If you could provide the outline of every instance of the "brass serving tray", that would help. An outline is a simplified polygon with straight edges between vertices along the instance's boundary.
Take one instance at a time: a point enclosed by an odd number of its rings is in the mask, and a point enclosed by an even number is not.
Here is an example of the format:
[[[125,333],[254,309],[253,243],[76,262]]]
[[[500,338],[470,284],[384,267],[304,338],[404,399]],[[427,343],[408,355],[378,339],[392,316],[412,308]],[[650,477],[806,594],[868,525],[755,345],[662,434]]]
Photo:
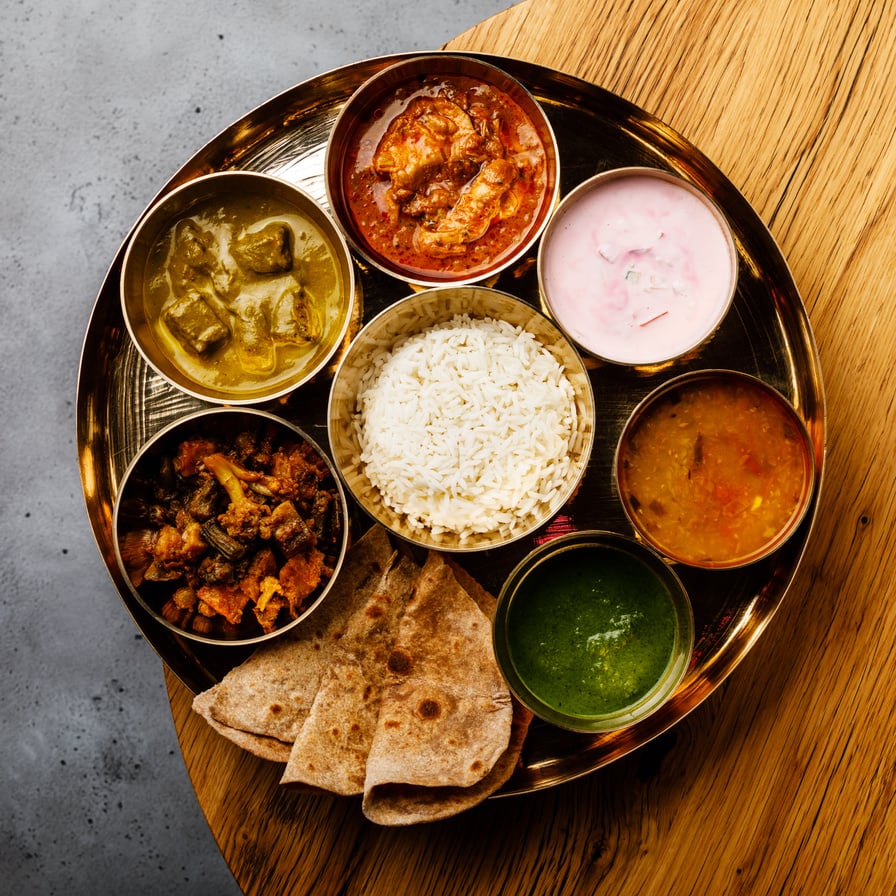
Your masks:
[[[559,142],[562,195],[598,170],[625,165],[647,165],[672,170],[709,193],[729,218],[739,254],[740,274],[734,306],[718,333],[695,357],[647,372],[595,363],[590,370],[597,406],[597,433],[593,455],[582,488],[554,522],[554,529],[603,528],[631,534],[612,482],[612,458],[620,428],[636,403],[663,380],[692,368],[734,367],[755,375],[779,389],[798,409],[812,437],[819,476],[811,506],[796,535],[768,559],[736,572],[677,569],[690,594],[697,624],[693,665],[673,698],[649,719],[623,731],[595,736],[569,733],[536,721],[527,738],[521,765],[501,793],[522,793],[563,782],[601,767],[644,744],[673,725],[707,698],[748,653],[783,599],[805,549],[816,514],[825,453],[825,406],[819,359],[806,311],[787,265],[767,228],[731,183],[696,148],[652,115],[592,84],[519,60],[476,54],[518,78],[545,107]],[[197,644],[173,634],[155,621],[133,600],[117,569],[112,540],[112,508],[121,475],[138,448],[163,425],[203,404],[165,384],[142,360],[129,339],[121,316],[118,287],[124,243],[111,265],[97,297],[84,342],[77,394],[77,444],[86,505],[98,547],[122,600],[144,637],[193,693],[208,688],[248,654],[245,649]],[[228,169],[266,171],[298,184],[325,206],[324,157],[329,131],[346,100],[363,81],[386,66],[416,53],[359,62],[310,79],[269,100],[218,135],[187,162],[158,195],[199,174]],[[332,366],[315,381],[267,408],[300,425],[328,451],[325,416]],[[514,545],[485,553],[456,557],[494,593],[515,563],[545,534],[544,530]],[[408,287],[355,259],[364,321],[410,291]],[[537,305],[536,244],[529,256],[490,284]],[[365,521],[356,519],[356,536]]]

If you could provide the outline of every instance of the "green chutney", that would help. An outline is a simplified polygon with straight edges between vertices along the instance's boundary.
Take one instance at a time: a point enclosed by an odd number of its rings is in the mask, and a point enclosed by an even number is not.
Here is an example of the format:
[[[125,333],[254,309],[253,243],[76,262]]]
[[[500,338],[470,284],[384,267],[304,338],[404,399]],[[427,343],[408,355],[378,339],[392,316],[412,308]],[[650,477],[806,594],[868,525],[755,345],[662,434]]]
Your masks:
[[[542,703],[567,714],[591,717],[618,712],[640,700],[651,691],[665,673],[676,643],[676,615],[669,589],[648,566],[624,551],[597,545],[584,545],[552,556],[534,568],[519,585],[508,610],[507,642],[512,662],[521,680]]]

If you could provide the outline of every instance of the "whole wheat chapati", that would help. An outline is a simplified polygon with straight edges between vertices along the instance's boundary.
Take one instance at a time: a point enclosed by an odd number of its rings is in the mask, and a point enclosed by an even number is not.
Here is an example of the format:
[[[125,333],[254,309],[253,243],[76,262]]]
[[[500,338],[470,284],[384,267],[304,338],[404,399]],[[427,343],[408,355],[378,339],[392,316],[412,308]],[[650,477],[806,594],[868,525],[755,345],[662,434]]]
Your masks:
[[[366,768],[362,811],[370,820],[382,824],[405,824],[445,817],[482,800],[503,782],[490,777],[504,756],[512,769],[511,740],[514,710],[509,690],[498,668],[493,651],[490,618],[461,585],[442,555],[430,553],[402,618],[389,660],[380,709]],[[525,717],[518,716],[517,736]]]
[[[395,555],[386,531],[375,525],[350,548],[332,588],[320,606],[291,632],[259,648],[244,662],[226,674],[220,683],[194,697],[193,708],[216,730],[242,747],[264,758],[287,762],[293,744],[307,718],[337,643],[344,633],[352,613],[377,587]]]
[[[351,550],[326,602],[295,632],[264,647],[194,701],[194,708],[217,730],[238,745],[261,757],[285,762],[284,785],[350,794],[363,792],[362,808],[368,819],[382,825],[406,825],[445,818],[476,805],[500,788],[517,766],[532,714],[512,699],[497,666],[491,644],[491,624],[496,600],[451,559],[431,551],[422,570],[405,555],[394,551],[384,528],[375,525]]]
[[[372,788],[363,801],[364,812],[368,819],[383,826],[402,826],[432,822],[448,818],[479,804],[501,788],[512,775],[517,766],[532,717],[530,712],[513,698],[513,718],[509,743],[507,748],[487,775],[470,787],[417,785],[396,783],[381,783]]]
[[[367,759],[379,711],[388,658],[399,627],[399,622],[420,571],[418,566],[408,557],[402,555],[384,574],[379,585],[348,621],[345,632],[334,651],[308,716],[294,743],[281,783],[307,785],[345,795],[360,794],[363,789]]]

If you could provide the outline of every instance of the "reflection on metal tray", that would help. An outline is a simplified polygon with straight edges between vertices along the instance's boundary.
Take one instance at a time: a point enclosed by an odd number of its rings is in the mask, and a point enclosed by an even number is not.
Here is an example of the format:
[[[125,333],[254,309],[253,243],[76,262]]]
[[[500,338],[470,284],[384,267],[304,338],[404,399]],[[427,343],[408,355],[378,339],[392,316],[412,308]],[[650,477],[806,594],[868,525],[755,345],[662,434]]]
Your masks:
[[[554,531],[599,527],[631,534],[613,487],[611,468],[616,439],[629,412],[644,395],[668,377],[696,367],[735,367],[760,377],[787,396],[804,419],[814,444],[819,474],[823,468],[825,444],[824,395],[816,347],[802,301],[778,247],[752,208],[710,161],[666,125],[631,104],[595,86],[544,68],[506,58],[482,56],[517,77],[544,106],[559,140],[562,194],[600,170],[625,165],[648,165],[674,171],[709,193],[729,218],[740,257],[740,276],[733,309],[715,337],[694,357],[647,372],[593,363],[590,370],[597,408],[596,444],[583,487],[549,526]],[[143,363],[123,328],[118,286],[123,246],[101,286],[86,334],[78,383],[77,440],[87,510],[100,552],[124,602],[144,636],[185,685],[196,693],[212,684],[247,655],[240,650],[187,642],[156,623],[131,599],[116,567],[110,519],[120,476],[139,446],[162,425],[202,404],[168,386]],[[745,657],[782,600],[806,546],[818,504],[821,475],[811,507],[797,534],[775,554],[754,566],[726,572],[678,569],[695,605],[696,639],[693,665],[673,698],[648,720],[622,731],[596,736],[572,734],[536,721],[527,739],[520,767],[501,793],[521,793],[565,781],[605,765],[663,732],[702,702]],[[271,99],[220,134],[192,158],[158,194],[202,173],[235,168],[269,172],[300,185],[325,207],[324,158],[328,133],[344,102],[365,79],[407,54],[360,62],[311,79]],[[324,420],[332,366],[309,385],[269,408],[301,426],[329,450]],[[494,593],[519,558],[546,534],[544,529],[518,544],[462,559],[466,566]],[[356,261],[364,320],[408,293],[408,286]],[[535,249],[492,285],[534,304],[538,302]]]

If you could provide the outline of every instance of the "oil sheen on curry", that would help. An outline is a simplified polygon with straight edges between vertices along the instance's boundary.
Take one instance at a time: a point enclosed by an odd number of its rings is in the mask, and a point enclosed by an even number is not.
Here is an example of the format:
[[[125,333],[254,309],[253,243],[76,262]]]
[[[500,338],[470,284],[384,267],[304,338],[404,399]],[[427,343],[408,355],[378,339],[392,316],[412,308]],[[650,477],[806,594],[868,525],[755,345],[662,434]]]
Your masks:
[[[286,378],[315,363],[319,352],[325,350],[328,335],[344,313],[345,291],[342,274],[327,238],[311,220],[290,204],[268,197],[250,195],[197,205],[190,215],[175,222],[155,244],[148,260],[144,302],[157,339],[164,344],[177,365],[194,380],[216,389],[238,392]]]
[[[668,557],[696,566],[723,568],[751,562],[779,546],[794,529],[805,511],[814,481],[814,464],[805,430],[799,424],[793,409],[777,394],[746,377],[732,376],[698,377],[670,389],[649,404],[621,439],[617,466],[620,494],[630,518],[646,540]]]
[[[372,252],[416,275],[464,275],[493,267],[511,252],[537,216],[547,189],[545,146],[530,119],[515,101],[498,88],[464,75],[417,80],[386,98],[354,132],[345,167],[345,194],[358,228]]]

